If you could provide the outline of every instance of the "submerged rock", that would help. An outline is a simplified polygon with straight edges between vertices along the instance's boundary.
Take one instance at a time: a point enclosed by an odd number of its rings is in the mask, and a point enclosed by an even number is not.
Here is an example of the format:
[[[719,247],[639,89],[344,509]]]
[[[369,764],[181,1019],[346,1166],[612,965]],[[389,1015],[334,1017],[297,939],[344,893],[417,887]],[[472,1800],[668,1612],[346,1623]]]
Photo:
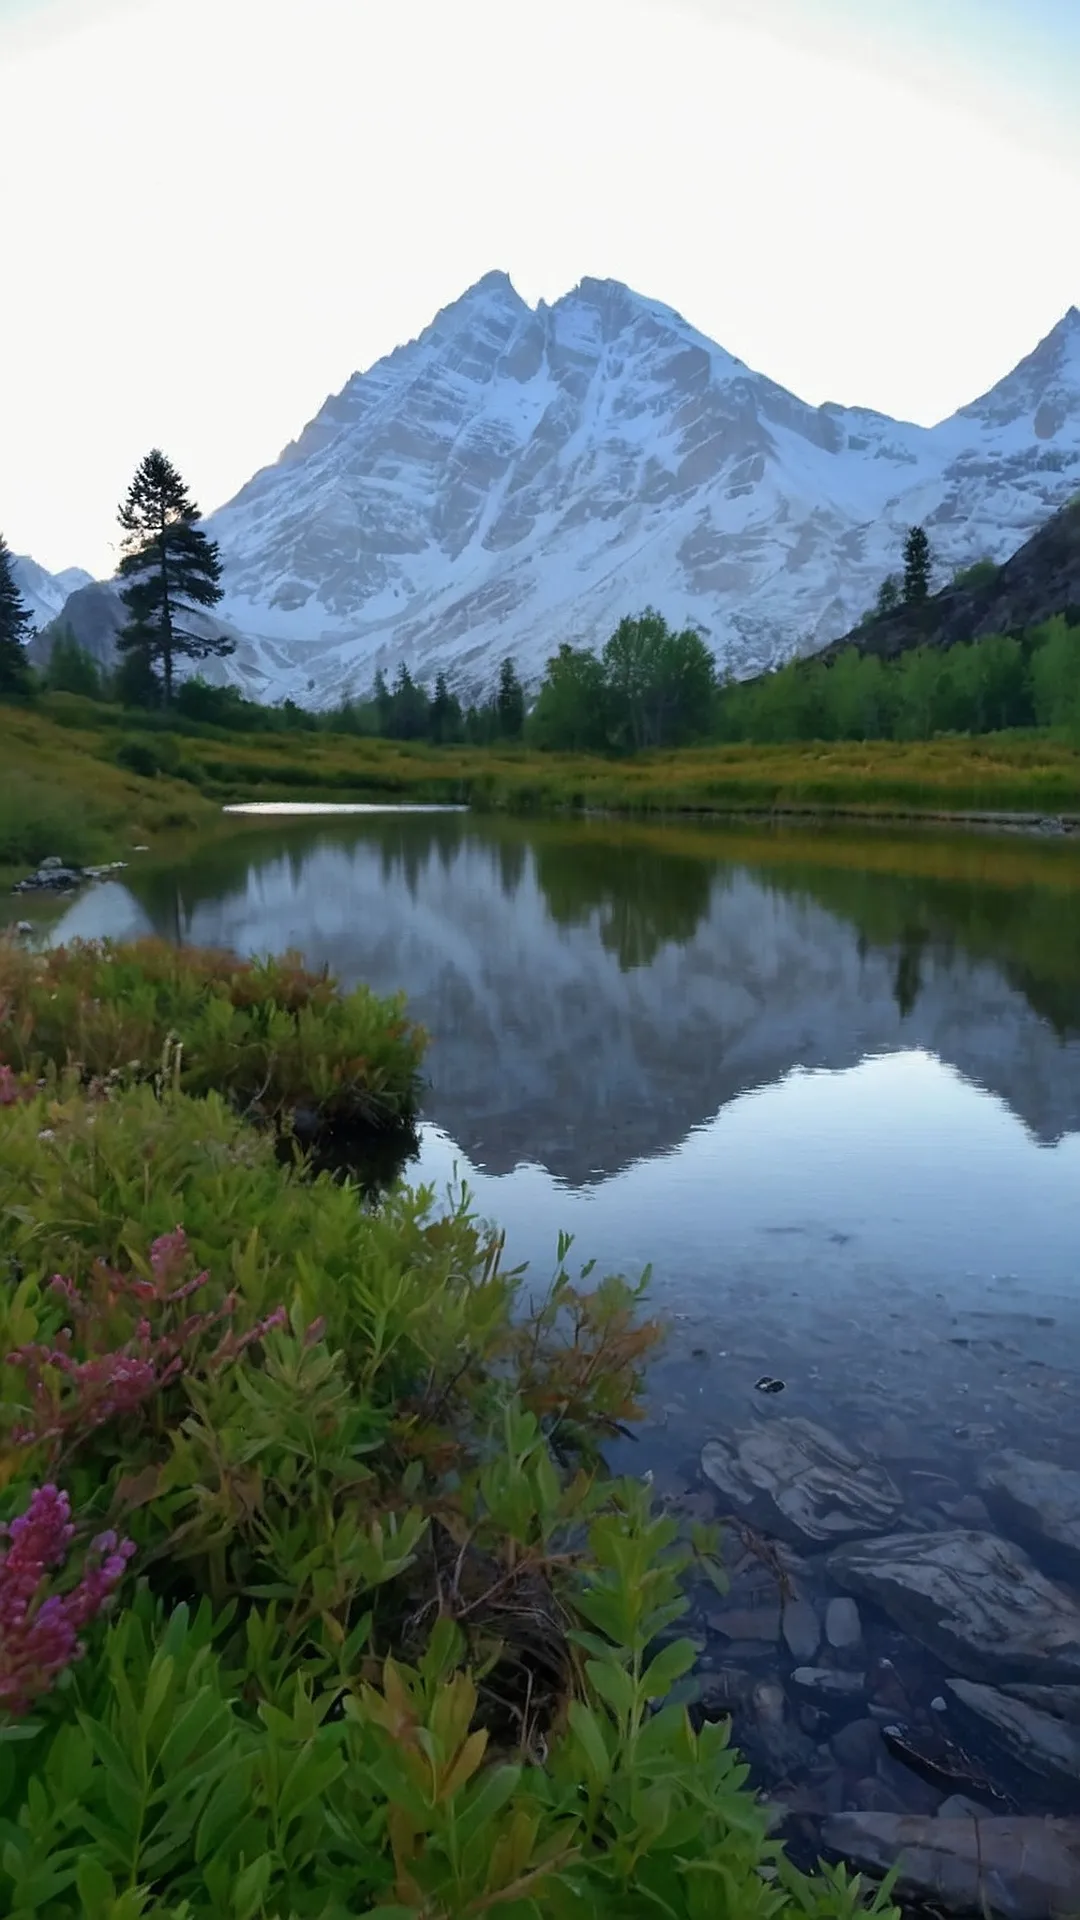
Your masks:
[[[850,1653],[862,1648],[862,1627],[857,1605],[851,1598],[837,1597],[830,1601],[826,1612],[825,1627],[826,1637],[831,1647],[840,1652]]]
[[[901,1629],[939,1655],[966,1678],[1018,1680],[1080,1679],[1080,1608],[1070,1596],[1047,1580],[1017,1546],[973,1530],[930,1534],[898,1534],[841,1548],[830,1556],[829,1568],[838,1583],[879,1604]]]
[[[833,1815],[824,1822],[823,1839],[827,1850],[860,1868],[883,1875],[898,1863],[897,1895],[910,1900],[932,1900],[950,1914],[995,1916],[997,1920],[1061,1920],[1080,1911],[1080,1821],[996,1816],[982,1819],[852,1812]]]
[[[813,1606],[807,1600],[797,1599],[784,1606],[782,1618],[783,1638],[793,1658],[800,1663],[807,1663],[812,1661],[820,1643],[821,1635],[821,1626]]]
[[[1031,1772],[1069,1789],[1080,1805],[1080,1729],[1005,1692],[964,1680],[950,1680],[946,1686],[964,1720],[977,1723],[993,1744]]]
[[[806,1666],[800,1666],[793,1671],[791,1678],[795,1686],[812,1694],[839,1701],[847,1701],[860,1698],[865,1690],[865,1674]]]
[[[884,1469],[854,1453],[827,1430],[802,1417],[789,1417],[706,1444],[702,1454],[702,1471],[739,1512],[769,1532],[802,1545],[837,1543],[878,1532],[895,1521],[903,1505],[900,1492]]]
[[[1080,1473],[1049,1462],[1033,1460],[1016,1452],[1004,1451],[986,1462],[979,1476],[979,1486],[996,1517],[1008,1528],[1036,1549],[1040,1544],[1055,1550],[1065,1569],[1080,1576]]]

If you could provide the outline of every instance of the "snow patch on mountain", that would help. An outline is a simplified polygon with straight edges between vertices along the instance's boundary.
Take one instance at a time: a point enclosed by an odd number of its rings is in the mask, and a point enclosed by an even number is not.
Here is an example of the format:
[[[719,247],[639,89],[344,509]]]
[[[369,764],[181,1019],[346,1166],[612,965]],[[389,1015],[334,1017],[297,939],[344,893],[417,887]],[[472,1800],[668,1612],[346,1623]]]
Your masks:
[[[52,574],[28,556],[12,556],[12,574],[22,600],[31,614],[36,629],[40,629],[60,613],[71,594],[92,581],[92,574],[76,566]]]
[[[405,662],[425,682],[443,667],[463,693],[489,687],[505,654],[535,683],[561,641],[600,647],[621,617],[653,603],[672,621],[703,627],[721,668],[740,676],[822,646],[851,629],[898,561],[907,527],[924,523],[935,555],[935,585],[983,554],[1003,561],[1080,487],[1080,313],[1075,309],[994,389],[930,430],[859,406],[810,405],[729,354],[670,308],[609,280],[586,279],[554,304],[527,305],[504,272],[487,274],[413,339],[345,383],[283,452],[205,523],[222,550],[226,596],[219,614],[240,643],[221,671],[256,696],[329,704]]]

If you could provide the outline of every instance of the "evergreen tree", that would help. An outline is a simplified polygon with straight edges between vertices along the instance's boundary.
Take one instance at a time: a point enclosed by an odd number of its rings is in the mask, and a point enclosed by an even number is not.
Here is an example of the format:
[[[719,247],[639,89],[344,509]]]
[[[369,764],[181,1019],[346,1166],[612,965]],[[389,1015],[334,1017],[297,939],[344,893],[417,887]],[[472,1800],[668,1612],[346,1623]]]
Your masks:
[[[65,625],[56,633],[44,675],[45,685],[50,691],[71,693],[98,700],[103,697],[102,677],[98,663],[92,654],[78,643],[70,625]]]
[[[903,598],[906,605],[917,605],[925,602],[929,594],[931,555],[927,536],[922,526],[914,526],[909,530],[904,547],[904,565]]]
[[[165,705],[171,703],[174,663],[178,656],[202,659],[231,654],[235,644],[223,636],[203,636],[180,624],[193,610],[214,608],[222,598],[219,548],[196,525],[200,515],[179,474],[161,451],[154,448],[141,463],[118,515],[125,537],[119,571],[125,583],[120,592],[130,619],[116,639],[122,654],[139,653],[154,672],[160,663]]]
[[[392,738],[408,740],[422,738],[427,731],[428,711],[428,699],[424,689],[416,684],[403,661],[398,670],[390,697],[390,717],[389,732]]]
[[[389,737],[392,729],[393,709],[393,698],[388,685],[385,674],[381,668],[376,671],[373,688],[372,699],[376,715],[376,730],[381,737]]]
[[[901,585],[895,574],[888,574],[882,582],[877,595],[875,609],[876,615],[885,615],[895,610],[901,603]]]
[[[0,697],[21,696],[32,692],[33,676],[24,649],[32,631],[32,616],[22,600],[13,573],[12,555],[0,533]]]
[[[462,715],[459,701],[450,691],[445,673],[440,670],[436,676],[434,690],[428,712],[428,734],[434,743],[443,744],[456,739],[460,736],[462,725]]]
[[[501,664],[495,702],[500,735],[508,739],[520,739],[524,730],[525,708],[524,692],[511,659],[506,657]]]

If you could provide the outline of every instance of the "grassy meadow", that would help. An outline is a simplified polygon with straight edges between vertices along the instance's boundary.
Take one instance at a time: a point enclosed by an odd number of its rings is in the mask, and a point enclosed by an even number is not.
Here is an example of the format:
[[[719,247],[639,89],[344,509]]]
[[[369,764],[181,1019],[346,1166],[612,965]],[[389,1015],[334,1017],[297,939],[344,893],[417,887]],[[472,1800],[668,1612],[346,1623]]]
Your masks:
[[[50,695],[34,706],[0,708],[0,873],[22,868],[51,853],[77,864],[123,856],[136,844],[158,852],[196,831],[211,832],[224,804],[251,799],[464,803],[480,810],[531,813],[596,810],[638,814],[741,813],[883,817],[958,816],[972,813],[1080,816],[1080,747],[1041,731],[911,742],[704,746],[618,758],[540,752],[517,746],[436,746],[326,733],[231,734],[191,723],[181,732],[72,695]]]

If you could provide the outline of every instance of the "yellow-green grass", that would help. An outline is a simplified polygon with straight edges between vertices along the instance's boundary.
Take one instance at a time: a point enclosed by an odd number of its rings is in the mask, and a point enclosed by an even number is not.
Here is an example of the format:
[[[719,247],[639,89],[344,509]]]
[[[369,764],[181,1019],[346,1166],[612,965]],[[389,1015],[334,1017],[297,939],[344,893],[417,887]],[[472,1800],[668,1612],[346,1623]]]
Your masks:
[[[147,734],[161,752],[163,737],[181,770],[146,778],[116,764],[119,743],[139,733],[135,715],[119,729],[115,712],[94,723],[89,702],[61,723],[46,711],[0,708],[0,870],[55,852],[68,860],[119,857],[140,842],[159,852],[178,837],[211,830],[221,804],[249,799],[458,802],[492,810],[545,813],[564,809],[656,813],[843,814],[865,817],[1080,814],[1080,748],[1035,732],[926,742],[711,746],[620,759],[540,753],[520,747],[443,747],[316,733],[213,736]]]

